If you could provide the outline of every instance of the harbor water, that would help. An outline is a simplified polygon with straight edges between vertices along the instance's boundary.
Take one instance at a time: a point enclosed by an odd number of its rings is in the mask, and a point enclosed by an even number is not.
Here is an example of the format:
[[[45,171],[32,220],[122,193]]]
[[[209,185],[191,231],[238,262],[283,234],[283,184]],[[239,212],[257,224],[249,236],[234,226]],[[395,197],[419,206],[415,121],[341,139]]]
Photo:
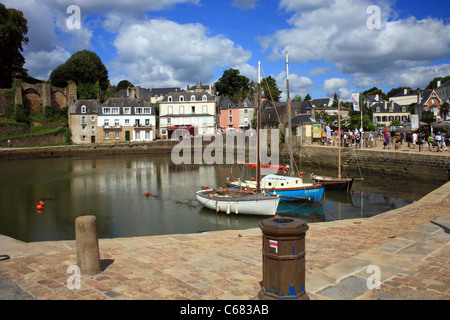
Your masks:
[[[60,158],[1,162],[0,167],[0,234],[27,242],[40,241],[75,240],[75,220],[78,216],[93,215],[97,217],[98,237],[103,238],[129,237],[171,234],[185,234],[219,230],[256,228],[265,217],[217,213],[201,206],[196,199],[195,192],[205,185],[212,187],[225,187],[224,181],[229,175],[250,174],[230,165],[174,165],[169,155],[132,155],[79,158]],[[440,184],[413,182],[383,177],[371,176],[354,182],[351,193],[326,191],[322,203],[293,202],[279,203],[278,216],[291,216],[313,222],[369,217],[413,203],[440,186]],[[305,182],[309,181],[310,173],[336,175],[333,171],[316,168],[302,167]],[[41,211],[36,207],[42,200],[45,204]]]

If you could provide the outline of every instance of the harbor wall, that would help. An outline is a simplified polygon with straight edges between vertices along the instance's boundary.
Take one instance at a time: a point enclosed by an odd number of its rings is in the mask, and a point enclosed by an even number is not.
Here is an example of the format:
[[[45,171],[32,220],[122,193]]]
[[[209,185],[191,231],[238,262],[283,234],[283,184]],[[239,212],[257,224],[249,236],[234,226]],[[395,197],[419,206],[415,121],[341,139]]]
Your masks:
[[[386,151],[374,149],[365,149],[341,148],[342,170],[343,175],[348,174],[355,177],[367,175],[376,175],[382,177],[395,177],[425,181],[436,181],[443,182],[450,181],[450,157],[448,152],[439,153],[398,151],[392,150]],[[170,154],[175,147],[180,145],[180,141],[156,141],[147,143],[77,146],[44,147],[8,149],[0,149],[0,161],[6,161],[60,157],[105,156],[109,155],[138,154]],[[317,166],[319,174],[321,168],[338,169],[338,148],[331,146],[313,146],[300,147],[294,151],[294,159],[297,166]],[[280,164],[290,163],[287,149],[280,145]],[[211,143],[204,141],[203,149]]]
[[[376,175],[382,177],[395,177],[425,181],[450,181],[450,157],[448,152],[442,153],[419,152],[397,151],[393,150],[385,151],[373,149],[366,149],[342,148],[341,151],[342,174],[348,173],[355,177],[367,175]],[[339,151],[337,147],[325,146],[305,146],[298,150],[294,150],[294,157],[297,165],[319,166],[319,168],[338,169]],[[281,156],[283,161],[288,160],[287,152],[283,151]]]

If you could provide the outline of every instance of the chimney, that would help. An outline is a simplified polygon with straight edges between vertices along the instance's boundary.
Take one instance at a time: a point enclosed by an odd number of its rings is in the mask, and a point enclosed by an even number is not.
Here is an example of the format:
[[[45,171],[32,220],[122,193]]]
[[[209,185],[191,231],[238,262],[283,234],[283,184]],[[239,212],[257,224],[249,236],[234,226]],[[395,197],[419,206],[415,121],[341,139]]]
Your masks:
[[[379,94],[376,94],[375,97],[375,101],[379,101]]]
[[[387,109],[387,101],[384,101],[384,108]]]
[[[408,91],[408,89],[406,88],[404,88],[404,95],[407,95]]]
[[[441,80],[438,80],[437,83],[437,87],[435,88],[439,88],[441,85]]]

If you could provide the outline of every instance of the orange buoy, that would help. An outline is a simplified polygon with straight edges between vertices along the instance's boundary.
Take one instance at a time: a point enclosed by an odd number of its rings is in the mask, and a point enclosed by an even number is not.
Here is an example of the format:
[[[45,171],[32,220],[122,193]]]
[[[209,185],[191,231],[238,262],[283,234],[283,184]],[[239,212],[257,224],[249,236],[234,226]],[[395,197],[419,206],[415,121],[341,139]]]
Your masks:
[[[251,181],[255,181],[255,178],[253,177],[251,177]]]
[[[45,206],[45,205],[44,201],[39,201],[39,203],[41,206]]]
[[[149,194],[149,191],[145,191],[145,196],[149,196],[150,192]]]

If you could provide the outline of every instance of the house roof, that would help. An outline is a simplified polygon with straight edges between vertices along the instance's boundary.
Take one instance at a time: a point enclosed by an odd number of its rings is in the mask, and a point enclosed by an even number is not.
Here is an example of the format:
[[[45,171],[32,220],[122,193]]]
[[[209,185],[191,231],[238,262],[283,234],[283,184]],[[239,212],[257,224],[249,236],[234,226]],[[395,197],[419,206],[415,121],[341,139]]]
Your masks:
[[[302,114],[293,118],[291,122],[294,126],[296,124],[311,123],[317,123],[317,121],[313,120],[310,115]]]
[[[190,102],[192,96],[196,96],[195,97],[196,102],[202,101],[203,96],[206,95],[207,97],[207,102],[211,102],[216,100],[215,99],[213,95],[212,97],[208,92],[188,92],[182,91],[184,92],[171,92],[166,95],[161,101],[162,102],[169,102],[168,99],[171,96],[173,99],[172,103],[173,102],[180,102],[179,100],[182,95],[184,99],[184,102]]]
[[[71,104],[70,103],[69,109],[69,113],[72,114],[82,114],[81,111],[82,106],[86,106],[86,113],[82,113],[85,114],[97,114],[99,109],[100,105],[98,101],[94,99],[89,99],[91,100],[78,100]]]
[[[99,105],[98,111],[98,115],[103,115],[103,108],[107,107],[112,108],[120,108],[120,110],[118,115],[123,115],[123,108],[127,107],[131,108],[131,115],[135,115],[135,108],[139,107],[143,107],[150,108],[151,112],[150,115],[155,115],[155,113],[154,109],[150,103],[143,100],[144,99],[128,98],[113,98],[109,99],[100,106]]]
[[[390,111],[390,108],[392,104],[392,102],[387,102],[386,104],[386,108],[385,110],[385,105],[384,100],[383,102],[375,103],[372,107],[373,113],[390,113],[390,112],[395,113],[403,113],[401,112],[409,113],[409,111],[406,107],[406,111],[402,111],[404,106],[402,106],[396,103],[393,103],[393,107],[394,107],[393,111]],[[377,112],[377,108],[380,108],[380,110],[381,111]]]

